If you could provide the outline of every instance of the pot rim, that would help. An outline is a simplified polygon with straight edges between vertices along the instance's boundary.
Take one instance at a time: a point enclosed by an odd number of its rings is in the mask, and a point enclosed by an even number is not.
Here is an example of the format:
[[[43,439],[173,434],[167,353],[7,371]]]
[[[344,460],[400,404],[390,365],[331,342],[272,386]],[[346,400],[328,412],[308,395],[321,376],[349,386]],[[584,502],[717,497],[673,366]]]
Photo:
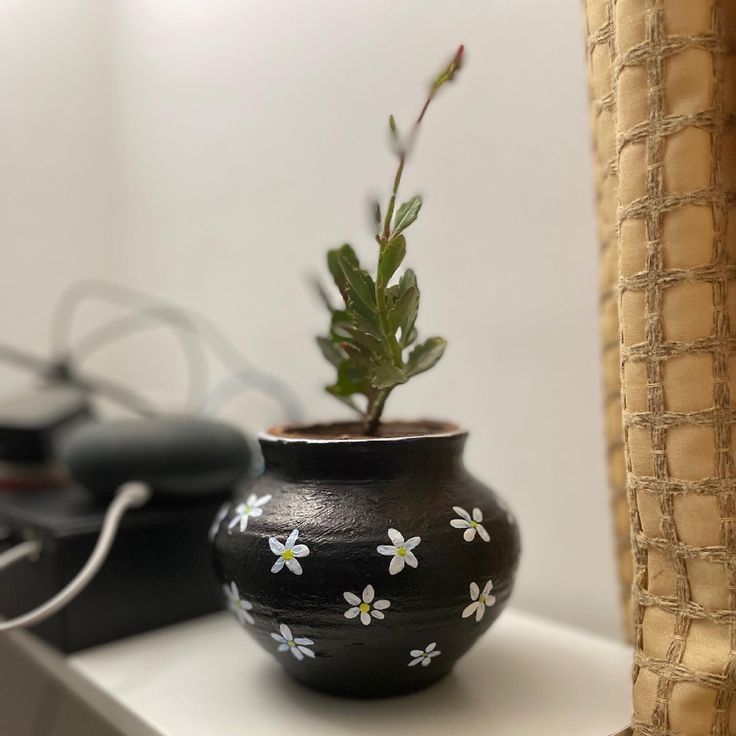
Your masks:
[[[296,431],[300,428],[325,428],[351,424],[355,422],[345,421],[295,423],[273,426],[257,435],[258,440],[274,443],[311,445],[340,444],[349,445],[383,443],[389,442],[398,443],[428,439],[462,437],[468,434],[467,430],[452,422],[440,420],[421,419],[423,420],[385,422],[388,424],[395,423],[411,425],[423,425],[437,428],[437,430],[424,433],[409,433],[395,436],[375,437],[364,436],[346,437],[316,437],[282,434],[287,431]]]

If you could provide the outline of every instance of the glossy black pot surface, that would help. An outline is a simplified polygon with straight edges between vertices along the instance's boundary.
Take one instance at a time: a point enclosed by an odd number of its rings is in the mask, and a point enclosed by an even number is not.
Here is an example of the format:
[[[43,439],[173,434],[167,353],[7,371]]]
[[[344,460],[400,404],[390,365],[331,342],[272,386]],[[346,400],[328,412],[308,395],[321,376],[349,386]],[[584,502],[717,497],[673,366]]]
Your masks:
[[[427,422],[416,425],[389,424],[386,431],[399,436],[373,438],[340,436],[347,424],[274,430],[260,437],[266,471],[246,487],[242,497],[222,509],[211,528],[216,565],[230,610],[249,634],[277,658],[295,680],[318,690],[351,697],[388,696],[424,688],[443,677],[495,620],[510,598],[520,550],[518,528],[506,505],[492,491],[468,473],[461,458],[467,434],[450,424]]]

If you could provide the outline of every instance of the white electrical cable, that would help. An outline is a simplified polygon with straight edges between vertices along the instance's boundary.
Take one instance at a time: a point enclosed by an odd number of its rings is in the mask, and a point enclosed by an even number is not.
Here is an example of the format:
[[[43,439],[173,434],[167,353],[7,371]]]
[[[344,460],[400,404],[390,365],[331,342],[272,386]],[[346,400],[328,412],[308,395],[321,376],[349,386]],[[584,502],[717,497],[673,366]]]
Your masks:
[[[20,543],[0,554],[0,571],[4,570],[17,562],[27,558],[32,558],[38,555],[41,549],[41,543],[37,540],[31,540]]]
[[[94,549],[86,564],[70,583],[51,599],[32,611],[14,619],[0,622],[0,632],[22,627],[32,626],[48,618],[65,606],[83,590],[97,573],[105,561],[115,538],[120,521],[127,510],[143,505],[150,499],[151,493],[149,488],[141,483],[126,483],[120,488],[105,514],[101,531]]]

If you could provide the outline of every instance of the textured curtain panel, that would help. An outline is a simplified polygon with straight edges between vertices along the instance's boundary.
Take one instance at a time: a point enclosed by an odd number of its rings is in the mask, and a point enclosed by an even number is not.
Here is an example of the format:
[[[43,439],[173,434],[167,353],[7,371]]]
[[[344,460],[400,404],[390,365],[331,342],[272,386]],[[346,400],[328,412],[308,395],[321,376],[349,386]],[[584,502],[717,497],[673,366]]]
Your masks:
[[[617,566],[620,583],[622,612],[625,635],[628,640],[633,640],[633,627],[631,617],[631,592],[633,577],[629,507],[627,498],[621,398],[618,299],[617,183],[616,104],[614,77],[616,50],[614,39],[613,4],[610,0],[590,0],[587,7],[588,59],[595,172],[595,184],[600,254],[600,322],[602,346],[603,388],[607,462]]]
[[[610,169],[615,181],[615,235],[618,245],[618,297],[625,461],[634,556],[633,610],[635,638],[634,725],[637,736],[726,736],[736,733],[736,336],[736,54],[736,0],[588,0],[589,51],[594,97],[612,111],[615,133]],[[610,64],[607,91],[603,90],[606,63]],[[596,130],[600,148],[609,140]]]

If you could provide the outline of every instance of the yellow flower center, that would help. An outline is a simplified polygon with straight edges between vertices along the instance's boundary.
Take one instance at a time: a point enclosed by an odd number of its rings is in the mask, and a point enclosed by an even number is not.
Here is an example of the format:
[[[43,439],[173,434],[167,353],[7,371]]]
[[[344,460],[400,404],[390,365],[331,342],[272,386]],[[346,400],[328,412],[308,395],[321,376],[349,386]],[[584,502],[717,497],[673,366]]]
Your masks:
[[[294,641],[292,640],[288,640],[287,643],[289,647],[295,647],[296,645]]]
[[[364,602],[359,605],[359,609],[362,613],[366,613],[370,611],[370,605],[367,603],[365,603]]]
[[[478,524],[479,523],[474,520],[470,522],[470,526],[473,528],[477,528]]]
[[[289,549],[285,549],[281,554],[281,558],[285,560],[290,560],[294,558],[294,555],[293,550]]]
[[[407,554],[407,549],[403,546],[401,546],[397,548],[397,555],[403,557]]]
[[[486,601],[486,596],[482,595],[481,595],[479,599],[479,602],[484,605],[485,605]]]

